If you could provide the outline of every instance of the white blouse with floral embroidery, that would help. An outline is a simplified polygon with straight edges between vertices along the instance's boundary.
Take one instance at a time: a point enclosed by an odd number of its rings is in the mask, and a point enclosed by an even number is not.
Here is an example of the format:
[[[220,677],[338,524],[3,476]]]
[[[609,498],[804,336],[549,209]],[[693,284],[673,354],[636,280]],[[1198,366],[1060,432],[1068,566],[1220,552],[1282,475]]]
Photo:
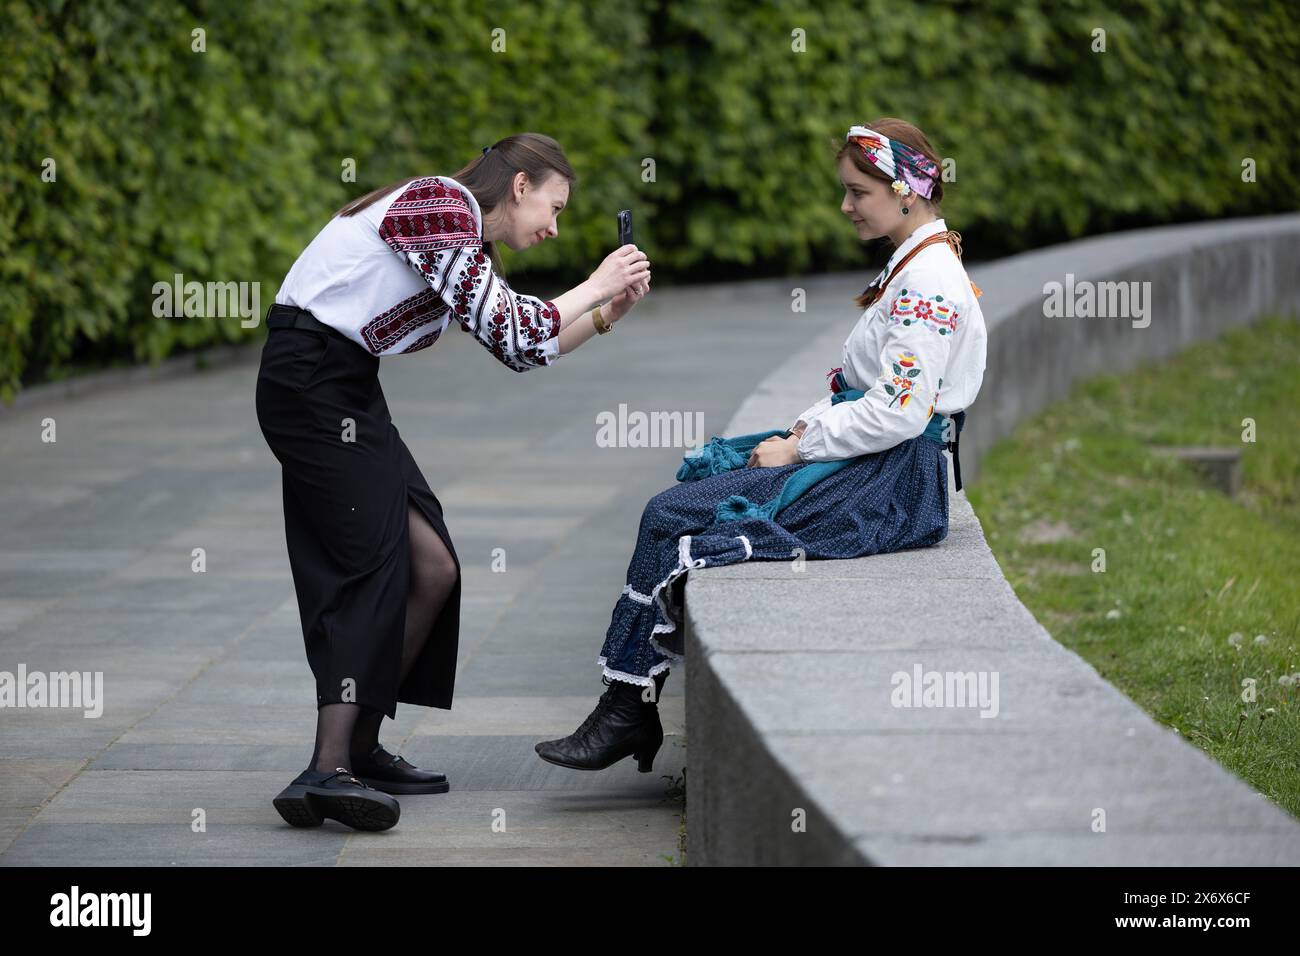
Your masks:
[[[504,364],[519,372],[553,363],[559,356],[560,314],[554,303],[514,291],[502,276],[496,274],[482,246],[482,212],[471,190],[446,176],[415,179],[350,217],[334,217],[302,252],[279,288],[275,302],[310,310],[318,321],[335,328],[376,356],[414,352],[434,344],[453,318]]]
[[[849,387],[866,391],[862,398],[833,404],[829,393],[798,416],[807,426],[798,444],[798,455],[804,462],[842,459],[885,450],[923,433],[934,411],[947,416],[969,407],[978,393],[985,369],[987,335],[983,315],[963,265],[947,243],[934,243],[916,254],[861,317],[844,344],[842,373]],[[917,228],[896,250],[878,279],[883,282],[897,263],[924,239],[948,230],[942,218]]]

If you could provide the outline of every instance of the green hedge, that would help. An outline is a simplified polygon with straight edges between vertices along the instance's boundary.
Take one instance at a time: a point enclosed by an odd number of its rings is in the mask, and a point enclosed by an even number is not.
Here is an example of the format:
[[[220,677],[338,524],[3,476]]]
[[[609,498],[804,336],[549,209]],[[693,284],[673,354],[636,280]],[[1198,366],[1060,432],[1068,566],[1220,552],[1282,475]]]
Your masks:
[[[1157,222],[1294,209],[1300,192],[1296,171],[1300,26],[1284,4],[1128,3],[1122,11],[1066,0],[940,4],[859,0],[816,4],[704,2],[686,4],[549,0],[527,4],[378,0],[374,2],[220,3],[10,2],[0,16],[0,396],[78,361],[155,360],[178,350],[260,335],[231,319],[154,317],[152,285],[178,274],[201,281],[259,281],[263,311],[298,252],[345,199],[404,175],[453,172],[485,144],[520,129],[546,132],[563,143],[580,178],[558,242],[506,261],[512,275],[527,264],[527,281],[561,285],[582,278],[613,244],[613,210],[635,208],[638,234],[663,281],[859,267],[863,250],[841,216],[831,145],[852,124],[886,113],[913,119],[957,165],[944,210],[973,257],[1001,254],[1086,233]],[[1241,182],[1241,159],[1256,159],[1259,183]],[[1107,53],[1089,50],[1097,26],[1107,32]],[[341,163],[356,159],[357,183],[341,181]],[[190,50],[194,28],[206,30],[206,53]],[[57,182],[40,179],[46,157],[57,162]],[[506,52],[492,52],[493,29],[505,30]],[[791,50],[795,29],[805,31],[806,53]],[[655,182],[641,180],[646,157],[655,160]]]

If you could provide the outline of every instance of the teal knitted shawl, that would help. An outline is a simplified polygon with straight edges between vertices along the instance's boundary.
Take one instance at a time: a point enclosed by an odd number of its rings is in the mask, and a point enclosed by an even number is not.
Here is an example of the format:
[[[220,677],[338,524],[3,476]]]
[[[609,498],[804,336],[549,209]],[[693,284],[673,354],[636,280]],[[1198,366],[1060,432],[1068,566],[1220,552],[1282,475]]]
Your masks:
[[[775,520],[776,515],[821,480],[865,457],[806,463],[787,478],[779,495],[765,504],[757,504],[740,495],[729,496],[719,504],[716,514],[717,521],[724,521],[755,517]],[[730,438],[713,437],[698,452],[685,456],[676,476],[678,481],[691,481],[745,467],[754,448],[769,437],[788,437],[786,430],[771,430]],[[848,388],[840,371],[834,376],[839,389],[832,397],[832,404],[859,399],[866,393],[862,390]],[[923,436],[942,443],[945,417],[936,412],[930,417]]]

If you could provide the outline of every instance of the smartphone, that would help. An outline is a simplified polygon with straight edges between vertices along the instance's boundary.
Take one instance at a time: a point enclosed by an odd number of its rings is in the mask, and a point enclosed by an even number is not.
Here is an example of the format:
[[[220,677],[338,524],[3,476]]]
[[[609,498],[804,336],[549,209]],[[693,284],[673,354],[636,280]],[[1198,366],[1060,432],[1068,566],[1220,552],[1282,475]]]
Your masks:
[[[632,216],[631,211],[626,209],[618,212],[617,216],[618,222],[618,248],[633,242]]]

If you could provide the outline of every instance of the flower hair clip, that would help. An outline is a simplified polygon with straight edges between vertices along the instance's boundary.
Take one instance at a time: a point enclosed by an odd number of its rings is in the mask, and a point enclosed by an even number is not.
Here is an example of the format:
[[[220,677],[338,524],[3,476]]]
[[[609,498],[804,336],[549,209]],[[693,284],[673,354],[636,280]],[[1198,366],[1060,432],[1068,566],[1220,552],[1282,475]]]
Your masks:
[[[894,180],[891,185],[894,192],[902,196],[908,196],[912,191],[911,187],[904,181],[900,180]]]

